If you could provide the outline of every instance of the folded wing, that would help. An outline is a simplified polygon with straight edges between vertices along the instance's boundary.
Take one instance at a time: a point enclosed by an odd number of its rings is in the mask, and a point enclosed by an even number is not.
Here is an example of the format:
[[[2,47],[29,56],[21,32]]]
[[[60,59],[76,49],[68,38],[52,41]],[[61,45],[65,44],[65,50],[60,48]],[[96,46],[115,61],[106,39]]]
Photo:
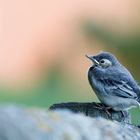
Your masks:
[[[104,89],[108,91],[109,89],[109,93],[113,95],[111,96],[117,96],[125,98],[129,98],[136,99],[137,101],[138,97],[136,92],[135,94],[135,91],[133,89],[127,82],[123,81],[119,80],[121,81],[106,79],[102,80],[102,81],[105,85],[104,87],[107,89]]]

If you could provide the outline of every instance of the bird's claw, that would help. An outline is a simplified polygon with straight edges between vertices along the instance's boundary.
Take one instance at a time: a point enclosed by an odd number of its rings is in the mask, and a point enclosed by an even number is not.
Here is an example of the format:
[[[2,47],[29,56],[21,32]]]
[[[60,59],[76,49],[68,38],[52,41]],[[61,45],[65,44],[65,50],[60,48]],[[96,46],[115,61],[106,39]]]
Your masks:
[[[125,117],[125,113],[122,111],[121,110],[122,117]]]
[[[108,116],[111,117],[111,112],[110,114],[109,109],[111,109],[111,107],[105,107],[104,109]]]
[[[96,107],[98,109],[104,110],[107,114],[110,118],[111,116],[111,112],[110,114],[109,109],[110,109],[112,108],[104,105],[105,104],[100,105],[102,104],[97,104]]]

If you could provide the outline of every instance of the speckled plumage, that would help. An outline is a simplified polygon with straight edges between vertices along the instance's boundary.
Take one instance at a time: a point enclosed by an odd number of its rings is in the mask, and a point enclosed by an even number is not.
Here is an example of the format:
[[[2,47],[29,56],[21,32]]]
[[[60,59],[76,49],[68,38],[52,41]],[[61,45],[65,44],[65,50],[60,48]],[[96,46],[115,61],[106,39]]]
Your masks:
[[[139,106],[140,104],[140,88],[136,81],[135,81],[133,77],[127,69],[122,65],[119,62],[115,56],[108,52],[103,52],[99,54],[98,54],[95,56],[91,56],[89,57],[94,63],[89,69],[88,74],[88,79],[90,84],[92,88],[95,92],[100,101],[107,106],[111,107],[112,109],[117,111],[130,109],[132,107]],[[104,67],[100,65],[100,61],[103,59],[108,60],[111,62],[111,65],[107,67]],[[95,60],[99,63],[95,65],[95,63],[93,60]]]

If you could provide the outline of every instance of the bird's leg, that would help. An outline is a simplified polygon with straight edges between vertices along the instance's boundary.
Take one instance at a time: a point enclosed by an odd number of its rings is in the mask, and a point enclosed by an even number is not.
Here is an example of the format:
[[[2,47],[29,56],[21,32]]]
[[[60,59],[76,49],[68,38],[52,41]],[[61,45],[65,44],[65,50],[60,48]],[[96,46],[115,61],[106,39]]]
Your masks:
[[[109,117],[111,117],[111,115],[109,111],[109,110],[112,108],[103,104],[102,105],[102,109],[106,112]]]
[[[125,117],[125,113],[122,111],[121,110],[122,117]]]
[[[108,106],[106,106],[103,104],[97,104],[97,107],[95,108],[99,109],[104,110],[110,118],[111,116],[111,115],[109,111],[108,110],[112,108]]]
[[[111,115],[109,111],[111,108],[111,107],[106,106],[103,108],[105,112],[106,112],[109,117],[111,117]]]

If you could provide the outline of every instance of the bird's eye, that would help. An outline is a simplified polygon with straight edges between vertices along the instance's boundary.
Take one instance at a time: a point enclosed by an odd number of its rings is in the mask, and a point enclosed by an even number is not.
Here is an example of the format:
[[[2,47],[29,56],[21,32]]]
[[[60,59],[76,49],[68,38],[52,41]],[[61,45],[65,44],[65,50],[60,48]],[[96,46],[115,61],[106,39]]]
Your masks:
[[[100,65],[104,68],[106,68],[112,65],[111,61],[110,61],[107,59],[101,59],[100,61]]]
[[[104,62],[105,64],[105,59],[104,61],[103,59],[99,62],[103,64]]]

